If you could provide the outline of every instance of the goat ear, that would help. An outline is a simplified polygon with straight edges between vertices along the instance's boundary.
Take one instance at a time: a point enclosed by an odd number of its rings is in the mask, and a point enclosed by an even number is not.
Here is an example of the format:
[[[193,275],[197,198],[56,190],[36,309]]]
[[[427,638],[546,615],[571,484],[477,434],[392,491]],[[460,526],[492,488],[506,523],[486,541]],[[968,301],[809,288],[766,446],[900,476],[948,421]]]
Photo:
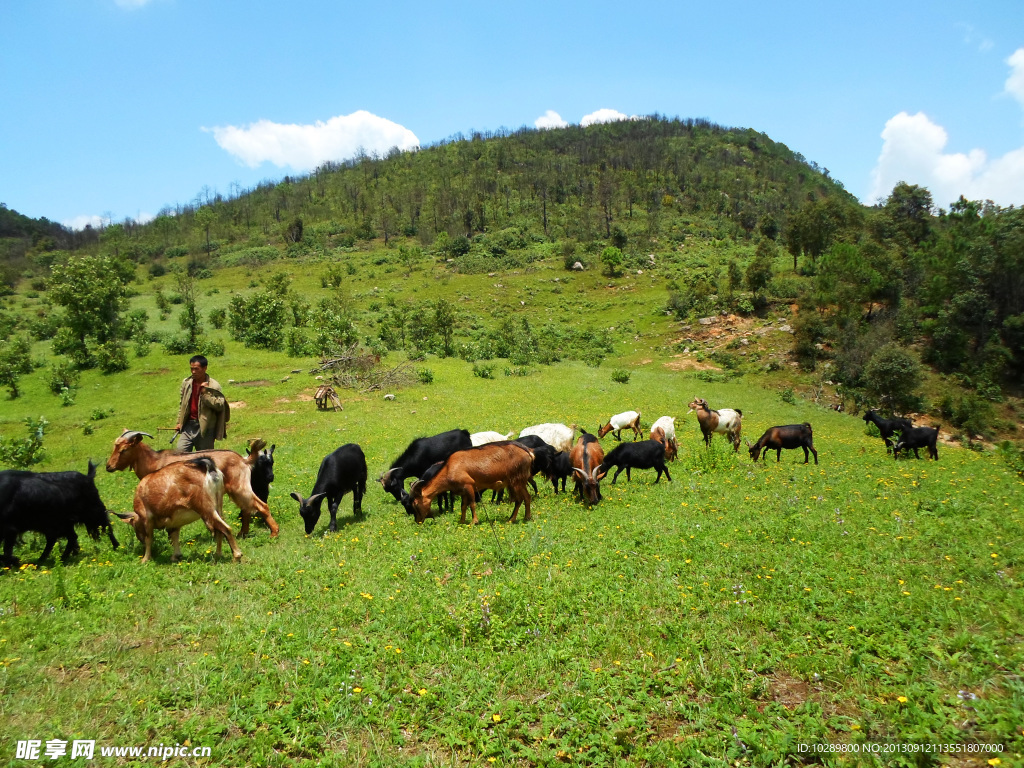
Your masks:
[[[270,450],[269,449],[269,454],[272,458],[275,448],[276,448],[276,444],[272,444]]]
[[[592,479],[593,477],[594,482],[598,482],[606,476],[607,472],[601,472],[598,475],[600,468],[596,468],[592,474]]]
[[[303,503],[303,499],[302,499],[301,495],[295,492],[290,492],[290,496],[301,504]]]

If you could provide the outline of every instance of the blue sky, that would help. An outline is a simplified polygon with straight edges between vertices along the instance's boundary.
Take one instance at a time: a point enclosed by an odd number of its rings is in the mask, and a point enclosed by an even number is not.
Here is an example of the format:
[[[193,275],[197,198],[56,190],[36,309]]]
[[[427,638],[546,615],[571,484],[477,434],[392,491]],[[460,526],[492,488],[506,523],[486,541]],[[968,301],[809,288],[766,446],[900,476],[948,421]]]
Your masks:
[[[304,0],[5,0],[0,6],[0,202],[27,215],[79,226],[88,221],[142,219],[213,190],[225,194],[352,155],[359,145],[370,151],[432,143],[459,133],[645,115],[704,117],[722,125],[754,128],[820,164],[864,202],[872,203],[900,180],[926,185],[940,207],[960,196],[1024,205],[1024,6],[1017,0],[982,2],[706,2],[521,0],[516,3]]]

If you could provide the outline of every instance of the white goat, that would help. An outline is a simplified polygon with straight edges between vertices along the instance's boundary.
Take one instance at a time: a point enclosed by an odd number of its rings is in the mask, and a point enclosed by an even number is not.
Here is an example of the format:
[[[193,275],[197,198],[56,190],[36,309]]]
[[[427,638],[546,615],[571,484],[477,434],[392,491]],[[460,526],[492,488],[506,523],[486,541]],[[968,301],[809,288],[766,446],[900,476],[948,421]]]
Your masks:
[[[471,434],[470,437],[473,447],[489,443],[508,440],[512,439],[514,432],[504,434],[494,431],[485,431]]]
[[[519,437],[530,435],[538,436],[557,451],[570,451],[573,445],[573,440],[576,428],[557,423],[545,423],[525,428],[521,431]]]
[[[616,440],[621,440],[621,429],[632,429],[634,434],[632,438],[642,437],[642,431],[640,427],[640,412],[634,411],[627,411],[622,413],[612,416],[609,422],[599,427],[598,433],[598,437],[603,437],[611,431]]]

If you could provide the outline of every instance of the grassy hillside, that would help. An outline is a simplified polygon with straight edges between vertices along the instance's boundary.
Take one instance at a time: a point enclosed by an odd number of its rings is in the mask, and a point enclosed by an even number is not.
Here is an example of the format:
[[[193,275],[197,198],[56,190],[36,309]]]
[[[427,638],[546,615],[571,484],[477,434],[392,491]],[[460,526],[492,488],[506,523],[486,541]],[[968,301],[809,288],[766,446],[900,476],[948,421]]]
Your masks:
[[[568,362],[536,369],[530,376],[479,379],[463,360],[428,360],[435,382],[399,391],[395,402],[343,392],[344,412],[318,414],[309,399],[312,382],[293,360],[231,346],[210,368],[234,401],[230,446],[258,434],[279,446],[270,508],[283,528],[277,541],[258,525],[239,565],[211,561],[212,540],[200,526],[185,528],[183,563],[170,565],[167,538],[160,533],[155,564],[139,567],[140,549],[119,524],[120,551],[86,540],[78,562],[0,574],[0,717],[10,738],[96,739],[99,745],[199,745],[213,750],[196,764],[475,765],[777,765],[819,761],[798,745],[957,745],[958,753],[886,754],[877,764],[1014,764],[1022,754],[1020,665],[1022,480],[991,457],[940,445],[940,462],[892,461],[859,419],[799,401],[792,405],[749,381],[712,384],[655,363],[635,366],[628,384],[612,382],[609,369]],[[511,505],[481,504],[481,525],[470,529],[449,513],[418,526],[374,484],[364,501],[365,519],[355,520],[345,499],[338,534],[304,536],[290,490],[309,493],[320,457],[346,441],[363,445],[374,478],[412,437],[452,428],[511,430],[552,419],[589,426],[626,407],[642,410],[646,423],[663,414],[677,415],[681,449],[671,483],[652,484],[653,472],[604,486],[605,500],[593,510],[542,487],[531,523],[506,524]],[[15,402],[24,414],[48,414],[47,468],[83,467],[87,456],[102,460],[122,427],[150,430],[169,423],[186,358],[153,354],[112,378],[87,373],[74,406],[57,410],[33,394]],[[743,408],[746,436],[776,423],[813,422],[821,464],[804,466],[794,452],[756,466],[717,439],[708,453],[684,404],[697,393],[714,405]],[[112,509],[128,508],[136,478],[100,472],[100,493]],[[22,556],[42,545],[29,536]],[[93,411],[114,413],[92,422]]]

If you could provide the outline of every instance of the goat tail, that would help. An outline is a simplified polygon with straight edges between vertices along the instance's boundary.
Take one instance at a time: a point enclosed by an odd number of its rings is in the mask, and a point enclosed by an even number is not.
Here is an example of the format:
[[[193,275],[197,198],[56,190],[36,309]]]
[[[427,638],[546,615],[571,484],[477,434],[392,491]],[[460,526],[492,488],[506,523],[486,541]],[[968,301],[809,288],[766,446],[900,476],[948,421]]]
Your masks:
[[[741,417],[743,416],[743,414],[742,410],[738,409],[734,409],[737,414]]]
[[[255,466],[257,460],[261,451],[267,446],[266,441],[260,438],[257,438],[250,441],[248,447],[248,454],[243,461],[251,467]]]
[[[809,432],[813,433],[812,425],[808,422],[804,422],[803,425],[807,428]]]

